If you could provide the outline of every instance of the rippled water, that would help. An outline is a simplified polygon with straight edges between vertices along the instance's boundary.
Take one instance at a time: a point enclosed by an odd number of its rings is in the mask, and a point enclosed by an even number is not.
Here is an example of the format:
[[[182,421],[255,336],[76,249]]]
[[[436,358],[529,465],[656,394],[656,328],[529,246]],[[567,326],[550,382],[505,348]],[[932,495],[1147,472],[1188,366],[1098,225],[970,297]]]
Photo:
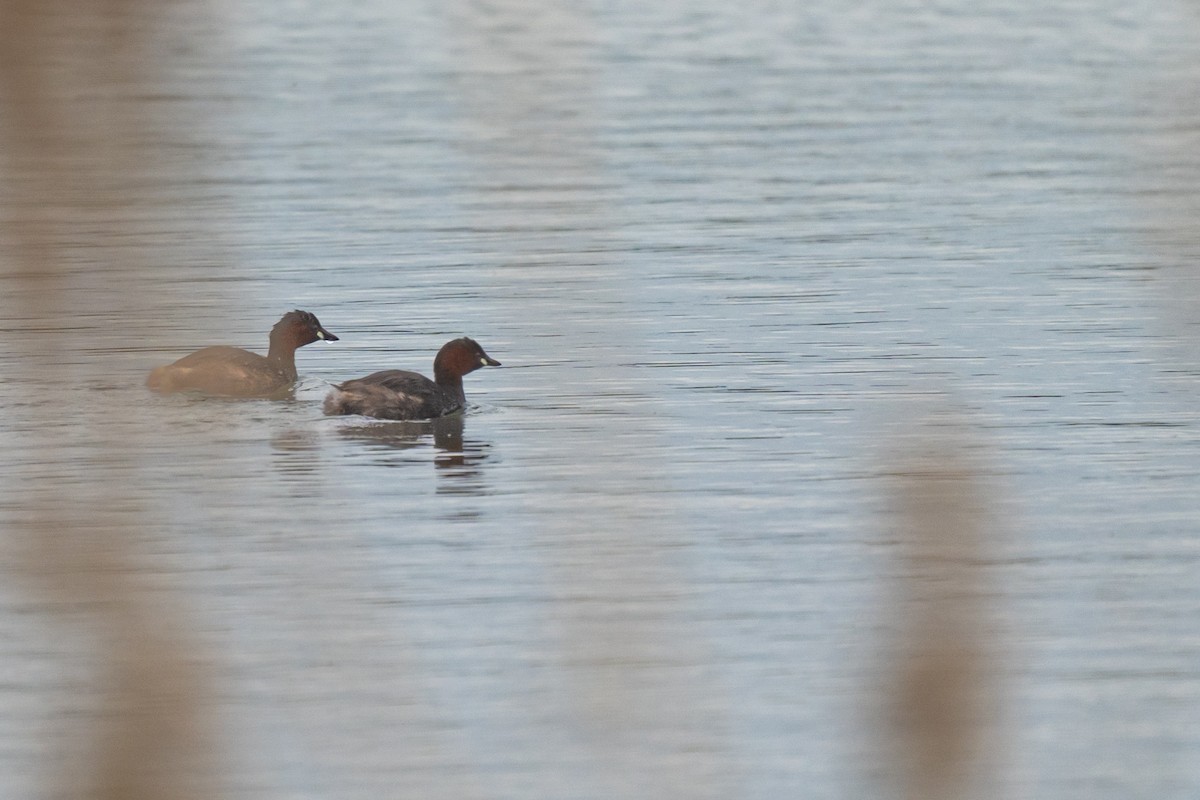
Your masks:
[[[1168,3],[712,3],[656,4],[249,4],[172,10],[167,27],[176,62],[149,100],[176,128],[155,146],[166,157],[145,188],[162,202],[136,211],[142,245],[107,235],[102,216],[69,252],[70,321],[44,318],[10,278],[1,326],[8,337],[61,335],[76,358],[35,369],[0,351],[0,382],[3,512],[11,524],[31,494],[59,495],[81,514],[97,484],[115,479],[150,523],[138,557],[212,660],[229,797],[860,797],[876,774],[868,744],[894,558],[886,479],[898,444],[923,435],[920,417],[949,409],[984,467],[998,537],[990,556],[1002,655],[994,666],[1004,703],[1003,796],[1191,798],[1200,786],[1200,506],[1194,270],[1195,90],[1200,64],[1195,9]],[[0,780],[4,796],[30,796],[86,673],[79,648],[15,585],[3,587]],[[342,341],[302,349],[294,400],[240,402],[152,396],[140,386],[146,370],[208,343],[265,349],[267,329],[291,307],[311,309]],[[443,341],[468,333],[505,365],[468,376],[469,415],[438,427],[323,418],[319,405],[330,383],[386,367],[423,370]],[[22,409],[71,397],[53,430],[33,429]],[[116,464],[96,455],[123,440],[137,449]],[[68,459],[42,457],[43,438],[56,440]]]

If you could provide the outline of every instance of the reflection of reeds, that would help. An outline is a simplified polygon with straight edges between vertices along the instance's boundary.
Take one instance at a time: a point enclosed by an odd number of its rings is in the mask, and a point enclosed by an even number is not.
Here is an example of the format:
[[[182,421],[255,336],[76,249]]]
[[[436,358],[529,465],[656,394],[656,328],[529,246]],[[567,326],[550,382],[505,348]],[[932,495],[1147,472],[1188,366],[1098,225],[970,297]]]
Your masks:
[[[45,385],[50,374],[69,371],[80,342],[71,319],[92,310],[74,306],[66,290],[65,241],[76,247],[88,241],[86,220],[103,219],[111,242],[133,232],[123,226],[124,210],[136,200],[127,179],[135,162],[130,143],[143,141],[149,123],[145,102],[131,102],[118,109],[109,95],[154,72],[152,60],[137,49],[138,37],[158,4],[150,1],[58,2],[51,0],[11,0],[0,5],[0,94],[4,107],[6,210],[7,279],[6,316],[29,320],[31,333],[6,343],[18,353],[15,379],[32,386]],[[87,398],[69,390],[61,397],[10,411],[33,436],[44,470],[24,493],[26,507],[15,515],[24,564],[49,609],[86,609],[90,632],[104,645],[99,655],[108,690],[83,775],[58,770],[66,796],[116,800],[164,800],[210,796],[206,789],[200,691],[192,646],[173,631],[183,626],[139,587],[129,545],[138,534],[139,515],[128,512],[128,476],[137,451],[136,424],[118,434],[93,427],[94,456],[108,467],[87,499],[55,481],[69,457],[68,445],[53,435],[63,417],[88,427]],[[129,307],[105,309],[134,328],[149,310],[134,297]],[[96,375],[85,365],[76,380],[94,380]],[[106,268],[98,254],[91,270],[102,276]]]
[[[978,797],[989,773],[985,755],[990,741],[992,688],[988,670],[993,649],[992,634],[984,607],[984,577],[981,573],[985,537],[991,533],[982,505],[980,480],[970,464],[954,446],[944,443],[906,462],[895,479],[901,558],[896,628],[898,633],[888,697],[891,713],[887,745],[902,797],[925,800]]]

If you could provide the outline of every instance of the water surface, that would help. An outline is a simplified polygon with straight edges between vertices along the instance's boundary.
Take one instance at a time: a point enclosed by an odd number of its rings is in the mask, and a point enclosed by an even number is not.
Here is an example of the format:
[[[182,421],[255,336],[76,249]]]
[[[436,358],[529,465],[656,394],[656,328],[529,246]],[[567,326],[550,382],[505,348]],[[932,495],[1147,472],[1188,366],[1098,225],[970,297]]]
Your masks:
[[[46,319],[14,290],[2,306],[6,336],[47,330],[70,344],[69,363],[17,364],[29,351],[0,352],[0,382],[3,512],[13,524],[33,492],[58,496],[78,516],[105,484],[125,487],[121,502],[147,522],[138,561],[211,660],[228,797],[859,797],[877,776],[870,730],[896,560],[887,475],[897,448],[924,435],[923,416],[949,411],[981,465],[997,538],[988,554],[1001,657],[993,667],[1004,704],[1000,783],[1003,796],[1185,798],[1200,786],[1200,547],[1200,420],[1196,408],[1194,236],[1184,223],[1198,168],[1186,138],[1195,125],[1195,9],[1171,4],[902,3],[699,3],[656,4],[256,4],[172,10],[164,27],[178,54],[152,97],[165,126],[135,242],[107,235],[102,211],[69,253],[70,320]],[[5,580],[0,770],[5,796],[31,796],[88,674],[86,645]],[[342,341],[302,349],[295,398],[282,402],[153,397],[140,386],[148,368],[218,341],[265,351],[267,329],[291,307],[311,309]],[[323,418],[319,405],[330,383],[387,367],[428,371],[438,346],[467,333],[505,365],[468,376],[469,414],[439,427]],[[18,410],[61,399],[70,410],[48,427]]]

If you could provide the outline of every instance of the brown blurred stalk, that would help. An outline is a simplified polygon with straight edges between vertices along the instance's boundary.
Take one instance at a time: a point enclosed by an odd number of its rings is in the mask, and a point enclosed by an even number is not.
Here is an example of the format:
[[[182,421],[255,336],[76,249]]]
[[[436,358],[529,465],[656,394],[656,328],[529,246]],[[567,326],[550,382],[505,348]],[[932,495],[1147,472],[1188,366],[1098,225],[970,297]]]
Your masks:
[[[894,483],[900,554],[897,601],[889,611],[898,615],[891,627],[897,632],[888,685],[891,724],[886,726],[887,748],[901,796],[913,800],[947,800],[987,796],[995,737],[995,634],[986,606],[988,580],[983,568],[987,549],[985,540],[995,535],[984,509],[984,483],[957,443],[943,440],[922,453],[906,457]]]
[[[122,211],[137,199],[119,178],[132,166],[129,143],[151,126],[150,115],[129,103],[116,110],[106,93],[114,86],[128,87],[158,68],[145,46],[152,37],[154,0],[3,0],[0,4],[0,129],[5,190],[3,266],[9,314],[20,297],[22,319],[33,320],[26,335],[12,338],[6,346],[17,349],[16,373],[6,377],[36,386],[46,369],[62,369],[78,347],[69,321],[74,312],[64,292],[63,241],[82,242],[91,234],[81,219],[102,214],[111,236],[125,235]],[[131,546],[144,522],[128,510],[131,487],[112,477],[85,499],[56,480],[68,473],[66,444],[45,433],[35,444],[46,471],[27,492],[11,542],[47,610],[85,609],[87,627],[102,644],[101,670],[111,683],[89,749],[95,759],[82,775],[49,763],[46,771],[69,785],[59,789],[68,796],[115,800],[164,800],[206,797],[201,694],[193,645],[175,631],[183,626],[140,586]],[[34,432],[60,430],[54,423],[68,414],[87,426],[86,390],[12,411],[23,428]],[[137,450],[136,437],[99,434],[110,475],[126,475]],[[148,312],[131,297],[122,312],[134,320]]]

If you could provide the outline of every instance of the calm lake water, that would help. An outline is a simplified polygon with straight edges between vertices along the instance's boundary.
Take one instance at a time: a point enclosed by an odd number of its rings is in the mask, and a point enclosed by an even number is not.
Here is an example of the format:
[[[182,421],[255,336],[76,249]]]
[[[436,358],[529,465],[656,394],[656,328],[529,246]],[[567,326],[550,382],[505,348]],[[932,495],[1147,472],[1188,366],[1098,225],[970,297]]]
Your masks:
[[[1200,296],[1195,269],[1200,9],[1182,2],[774,2],[370,3],[179,4],[162,12],[164,69],[149,90],[116,86],[105,99],[150,105],[164,124],[134,182],[151,200],[130,212],[138,237],[114,235],[102,209],[85,216],[65,254],[64,306],[50,316],[9,277],[0,322],[8,340],[57,336],[71,356],[38,365],[35,344],[0,350],[0,519],[15,525],[31,497],[49,497],[82,520],[108,488],[121,512],[138,516],[137,563],[209,667],[226,798],[848,798],[877,794],[876,717],[897,561],[890,482],[897,451],[925,437],[927,415],[949,415],[978,463],[991,511],[987,556],[995,688],[1001,699],[998,797],[1194,798],[1200,790]],[[33,797],[71,743],[71,721],[86,719],[92,671],[86,624],[64,624],[8,569],[0,591],[0,796]],[[146,371],[207,343],[264,350],[270,325],[291,307],[312,310],[342,341],[303,348],[294,400],[238,402],[152,395],[141,386]],[[321,416],[328,384],[386,367],[427,371],[439,345],[466,333],[505,365],[467,377],[470,414],[439,429]]]

